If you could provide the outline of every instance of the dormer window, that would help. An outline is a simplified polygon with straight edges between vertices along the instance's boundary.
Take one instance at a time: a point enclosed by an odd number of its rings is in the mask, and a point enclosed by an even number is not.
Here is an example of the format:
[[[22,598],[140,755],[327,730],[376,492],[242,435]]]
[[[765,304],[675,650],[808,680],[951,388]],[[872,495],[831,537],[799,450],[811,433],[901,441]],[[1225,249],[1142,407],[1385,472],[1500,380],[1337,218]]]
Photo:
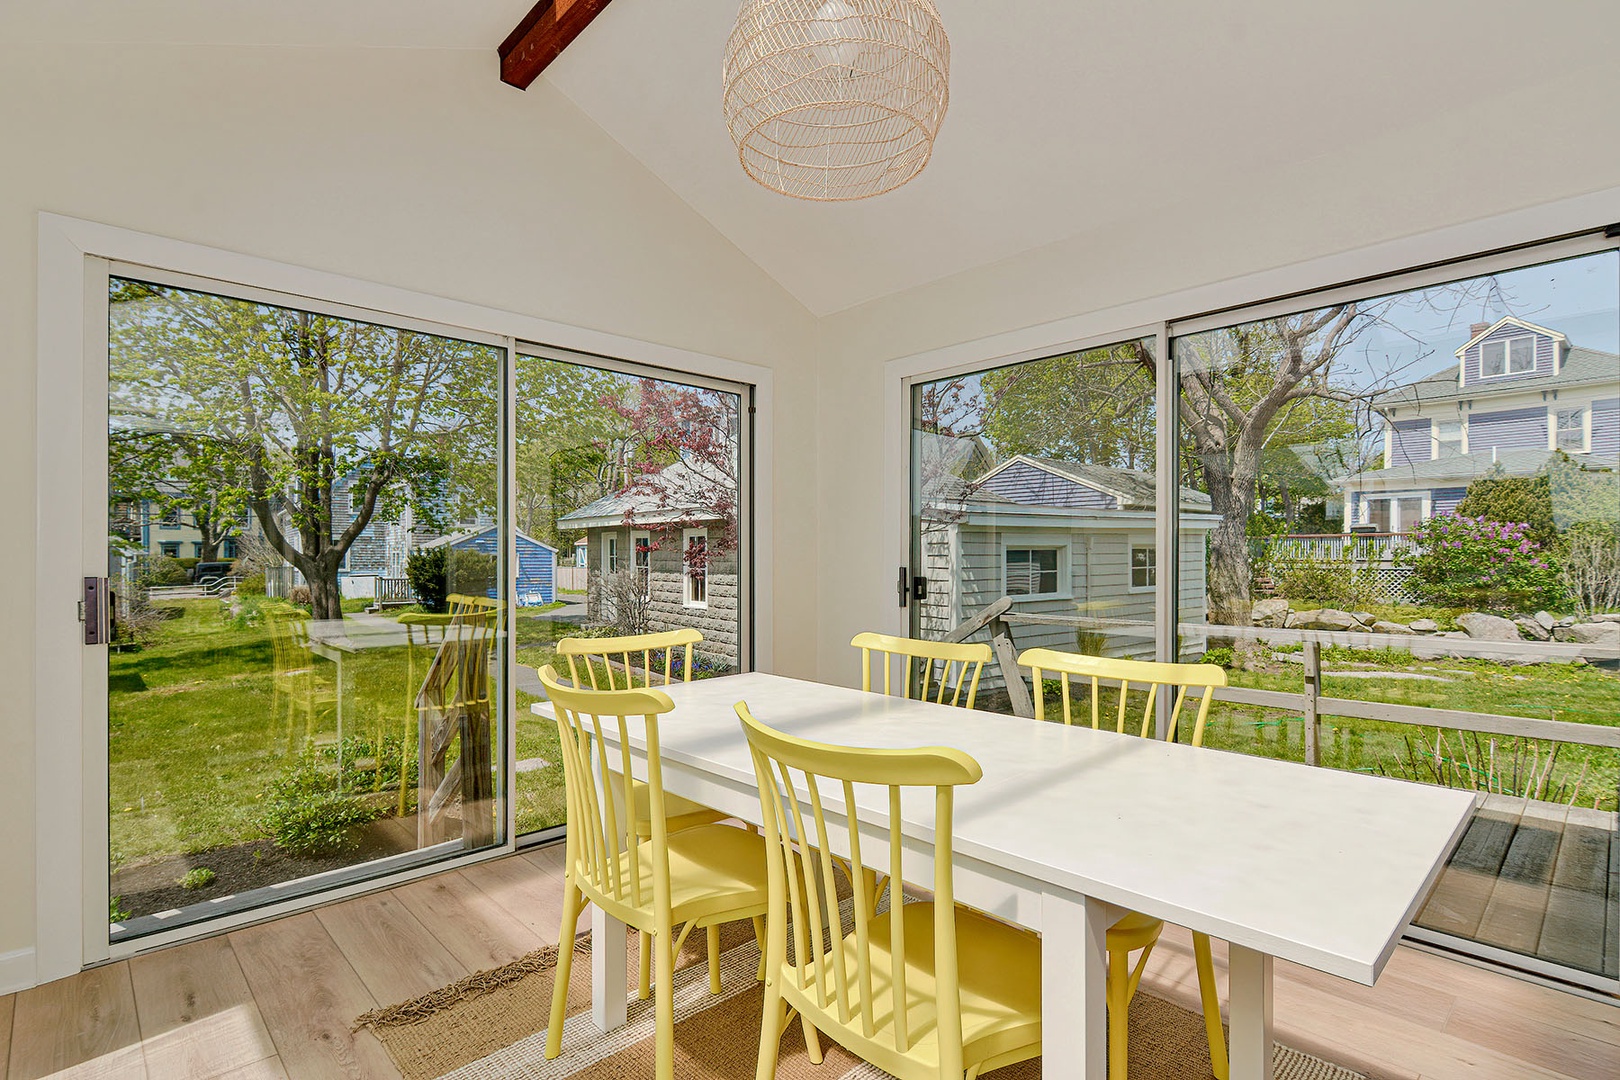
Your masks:
[[[1510,339],[1486,342],[1481,346],[1481,377],[1492,377],[1530,372],[1535,369],[1535,339],[1529,335]]]

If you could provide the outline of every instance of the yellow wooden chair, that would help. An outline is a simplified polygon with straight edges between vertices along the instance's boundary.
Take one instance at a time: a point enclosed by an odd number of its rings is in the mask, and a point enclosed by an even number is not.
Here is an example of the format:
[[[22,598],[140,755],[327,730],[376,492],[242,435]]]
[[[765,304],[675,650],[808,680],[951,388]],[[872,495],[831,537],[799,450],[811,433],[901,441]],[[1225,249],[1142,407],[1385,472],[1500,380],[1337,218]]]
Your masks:
[[[669,697],[656,689],[589,690],[566,685],[549,665],[540,669],[540,679],[556,711],[565,777],[567,815],[564,898],[558,962],[546,1048],[548,1059],[560,1054],[574,938],[581,909],[587,899],[652,941],[656,962],[656,1077],[669,1080],[673,1077],[673,967],[675,957],[690,929],[752,918],[758,935],[767,904],[764,840],[757,834],[724,825],[701,826],[674,833],[667,831],[658,734],[659,717],[675,708]],[[645,735],[650,831],[643,839],[641,813],[624,780],[631,775],[630,737],[638,725]],[[604,727],[616,735],[618,751],[603,746]],[[719,970],[711,950],[711,975]]]
[[[309,647],[309,613],[293,605],[266,603],[259,608],[271,635],[273,670],[273,716],[286,715],[288,750],[292,753],[296,744],[295,721],[301,713],[305,721],[305,742],[313,739],[317,712],[326,707],[335,708],[338,690],[333,682],[319,678],[316,668],[317,658]]]
[[[980,643],[950,643],[907,638],[871,632],[861,632],[852,639],[851,645],[862,652],[862,691],[874,691],[874,653],[882,672],[882,693],[886,696],[913,698],[973,709],[982,668],[993,656],[990,646]],[[872,867],[859,876],[843,860],[835,858],[835,863],[845,869],[852,881],[861,880],[874,908],[881,895],[884,877]]]
[[[822,1062],[818,1031],[901,1080],[961,1080],[1041,1053],[1039,938],[954,904],[952,855],[954,787],[979,781],[982,769],[969,755],[951,748],[865,749],[813,743],[766,727],[741,702],[736,707],[752,752],[765,826],[770,904],[766,932],[766,988],[756,1080],[775,1078],[779,1039],[792,1011],[799,1015],[812,1062]],[[887,871],[898,882],[901,872],[901,791],[906,787],[934,789],[933,901],[903,904],[896,888],[887,912],[876,913],[858,889],[853,899],[853,928],[845,930],[830,854],[826,800],[839,812],[856,807],[856,784],[885,788]],[[850,862],[864,870],[858,811],[846,815]],[[788,957],[789,925],[794,936],[792,961]]]
[[[990,646],[980,643],[952,643],[906,638],[864,631],[852,638],[851,645],[862,650],[862,690],[873,691],[873,659],[875,653],[882,670],[883,693],[888,696],[914,697],[942,704],[959,705],[970,709],[974,707],[982,667],[993,655]]]
[[[601,690],[648,688],[690,681],[693,668],[693,647],[703,640],[700,632],[690,627],[671,631],[607,638],[562,638],[556,645],[557,656],[567,659],[572,685]],[[666,828],[671,832],[724,820],[725,815],[693,801],[665,793]],[[638,780],[631,779],[644,838],[650,837],[651,815],[646,786]],[[641,937],[639,997],[644,1000],[650,995],[650,938]],[[718,962],[718,927],[709,928],[710,991],[720,993]]]
[[[1201,747],[1214,688],[1227,685],[1227,673],[1217,665],[1160,663],[1101,657],[1039,648],[1027,650],[1018,657],[1019,665],[1032,669],[1036,720],[1045,720],[1043,681],[1049,675],[1059,679],[1063,723],[1072,724],[1070,677],[1089,680],[1091,727],[1102,727],[1101,695],[1105,683],[1118,685],[1118,701],[1112,721],[1116,732],[1126,733],[1128,718],[1142,738],[1152,733],[1161,688],[1176,690],[1166,725],[1169,739],[1174,740],[1182,711],[1192,691],[1201,689],[1191,743]],[[1127,1009],[1137,989],[1147,961],[1162,932],[1163,921],[1133,911],[1111,927],[1107,933],[1110,1077],[1122,1080],[1127,1076]],[[1193,932],[1194,950],[1213,1072],[1217,1080],[1227,1080],[1229,1070],[1209,935]],[[1146,694],[1139,725],[1130,714],[1129,696],[1133,689]],[[1142,951],[1134,967],[1129,962],[1130,952]]]

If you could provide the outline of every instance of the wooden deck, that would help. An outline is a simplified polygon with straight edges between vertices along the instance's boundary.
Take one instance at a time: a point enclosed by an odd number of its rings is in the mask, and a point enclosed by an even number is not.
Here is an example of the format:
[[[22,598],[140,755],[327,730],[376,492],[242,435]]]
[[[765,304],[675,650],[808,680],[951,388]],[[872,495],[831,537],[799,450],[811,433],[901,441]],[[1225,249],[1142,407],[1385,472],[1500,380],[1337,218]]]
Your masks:
[[[1414,921],[1418,926],[1609,978],[1620,976],[1620,837],[1613,814],[1491,795],[1479,809],[1425,907]]]
[[[428,991],[473,971],[493,967],[556,939],[560,912],[561,850],[555,846],[441,874],[408,885],[100,968],[0,999],[0,1080],[32,1080],[45,1076],[323,1080],[331,1076],[383,1080],[399,1075],[375,1038],[349,1028],[360,1012]],[[1279,962],[1275,1012],[1279,1040],[1384,1079],[1611,1080],[1620,1074],[1620,1005],[1591,1001],[1405,947],[1398,950],[1376,988],[1369,988]],[[1161,944],[1144,982],[1152,991],[1196,1008],[1197,984],[1189,938],[1172,929]]]

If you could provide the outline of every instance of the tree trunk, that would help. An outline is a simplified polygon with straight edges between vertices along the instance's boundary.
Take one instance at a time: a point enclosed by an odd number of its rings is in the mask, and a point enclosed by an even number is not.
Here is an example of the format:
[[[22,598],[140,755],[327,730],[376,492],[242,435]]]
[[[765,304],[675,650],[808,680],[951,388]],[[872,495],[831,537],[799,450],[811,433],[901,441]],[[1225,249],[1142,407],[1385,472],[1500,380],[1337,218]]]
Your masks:
[[[306,572],[306,578],[311,595],[312,617],[317,620],[339,620],[343,617],[337,564],[328,560],[317,560],[318,573],[312,575]]]

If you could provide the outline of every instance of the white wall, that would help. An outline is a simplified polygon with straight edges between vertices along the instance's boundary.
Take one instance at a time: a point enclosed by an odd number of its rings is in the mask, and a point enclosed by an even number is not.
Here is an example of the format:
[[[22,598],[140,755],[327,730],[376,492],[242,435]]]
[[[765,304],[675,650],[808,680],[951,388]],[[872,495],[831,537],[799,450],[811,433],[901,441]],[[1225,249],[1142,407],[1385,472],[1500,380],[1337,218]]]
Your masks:
[[[817,561],[813,506],[792,494],[814,490],[816,385],[809,362],[814,325],[803,309],[543,80],[525,95],[497,82],[493,52],[381,49],[0,44],[0,364],[6,388],[0,399],[0,546],[9,616],[0,622],[0,822],[0,958],[33,946],[35,815],[52,813],[50,794],[33,790],[34,696],[77,691],[33,686],[36,212],[46,210],[774,368],[780,409],[775,431],[776,544],[763,563],[774,568],[776,667],[787,674],[814,675],[816,593],[811,577],[793,571]]]
[[[883,486],[884,362],[944,349],[952,359],[982,361],[1170,318],[1487,250],[1495,243],[1525,242],[1558,234],[1536,229],[1569,215],[1528,213],[1512,221],[1426,234],[1620,186],[1620,143],[1609,137],[1620,89],[1620,65],[1569,72],[1552,63],[1544,80],[1526,89],[1478,101],[1471,108],[1438,112],[1414,98],[1409,124],[1365,131],[1350,117],[1322,117],[1322,154],[1262,179],[1203,172],[1167,145],[1161,160],[1107,162],[1105,167],[1177,171],[1185,175],[1183,203],[1149,219],[1131,220],[824,318],[822,332],[819,518],[865,535],[896,513],[896,494]],[[821,677],[845,682],[858,670],[847,641],[858,630],[895,626],[894,574],[905,555],[891,544],[823,545],[820,638]],[[1620,219],[1620,202],[1598,199],[1602,206],[1568,228],[1598,227]],[[1519,159],[1500,150],[1508,133],[1516,144],[1546,151]],[[1244,132],[1241,117],[1233,117],[1232,138],[1265,139],[1265,131]],[[1265,281],[1223,289],[1214,285],[1270,271]],[[1373,247],[1369,257],[1336,256]]]

